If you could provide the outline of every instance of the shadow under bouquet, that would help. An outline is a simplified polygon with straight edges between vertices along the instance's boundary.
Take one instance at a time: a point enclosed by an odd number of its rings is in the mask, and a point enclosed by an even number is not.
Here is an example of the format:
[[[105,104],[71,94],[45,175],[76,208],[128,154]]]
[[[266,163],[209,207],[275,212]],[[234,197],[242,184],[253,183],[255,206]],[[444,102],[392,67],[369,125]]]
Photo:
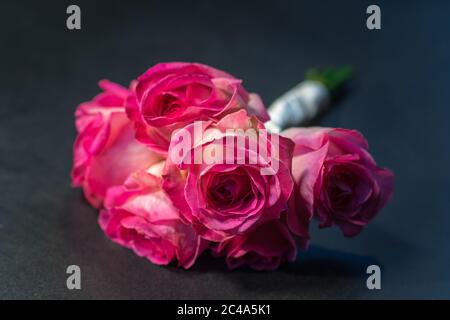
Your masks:
[[[79,105],[75,114],[78,135],[75,140],[72,179],[73,186],[82,188],[88,202],[100,210],[99,221],[100,227],[110,239],[158,265],[166,265],[175,261],[183,268],[190,268],[202,253],[208,250],[216,256],[224,257],[230,270],[245,265],[257,270],[274,270],[284,263],[296,260],[297,248],[306,249],[308,245],[310,221],[317,219],[321,228],[335,225],[341,229],[344,236],[354,237],[370,222],[389,200],[393,189],[393,173],[378,166],[368,151],[368,143],[359,131],[336,128],[308,127],[290,127],[314,116],[325,102],[330,85],[317,79],[301,86],[273,105],[267,113],[261,98],[256,94],[247,92],[239,79],[225,72],[202,64],[175,62],[157,64],[140,76],[126,88],[106,80],[100,81],[101,93],[89,101]]]

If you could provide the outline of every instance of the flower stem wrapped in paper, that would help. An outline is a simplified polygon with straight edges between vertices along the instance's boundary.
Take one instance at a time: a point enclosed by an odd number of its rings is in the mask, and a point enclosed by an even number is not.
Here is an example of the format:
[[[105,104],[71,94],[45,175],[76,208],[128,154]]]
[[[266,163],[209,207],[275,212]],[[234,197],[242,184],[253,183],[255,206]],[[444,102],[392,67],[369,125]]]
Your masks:
[[[330,68],[322,70],[312,69],[308,71],[304,80],[278,98],[269,106],[268,111],[270,119],[265,125],[269,130],[278,132],[289,127],[302,126],[306,125],[329,107],[333,99],[346,82],[350,79],[353,70],[349,67],[341,68]]]

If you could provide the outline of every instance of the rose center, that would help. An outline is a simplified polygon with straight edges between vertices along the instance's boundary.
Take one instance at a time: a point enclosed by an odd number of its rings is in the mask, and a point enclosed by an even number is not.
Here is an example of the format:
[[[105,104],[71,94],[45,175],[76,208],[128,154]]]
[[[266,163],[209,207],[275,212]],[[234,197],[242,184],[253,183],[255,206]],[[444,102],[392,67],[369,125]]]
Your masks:
[[[228,204],[232,202],[233,200],[235,186],[235,182],[231,180],[227,180],[221,184],[216,187],[212,189],[212,197],[215,201],[216,202],[223,204]]]
[[[353,196],[353,180],[351,176],[345,173],[338,173],[331,176],[329,180],[328,193],[330,199],[331,199],[332,203],[335,208],[343,208],[350,204],[351,200]]]

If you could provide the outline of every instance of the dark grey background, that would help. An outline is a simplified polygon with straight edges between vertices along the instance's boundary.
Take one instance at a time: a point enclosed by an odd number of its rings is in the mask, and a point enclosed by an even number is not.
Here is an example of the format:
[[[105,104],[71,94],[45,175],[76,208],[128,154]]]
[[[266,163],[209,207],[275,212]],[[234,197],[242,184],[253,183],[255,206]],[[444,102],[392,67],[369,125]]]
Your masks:
[[[0,298],[114,298],[189,298],[200,299],[223,298],[450,298],[450,197],[449,193],[450,81],[450,2],[375,1],[382,9],[382,30],[370,31],[365,28],[367,1],[214,1],[173,2],[115,1],[73,1],[82,9],[82,31],[68,31],[65,26],[67,1],[1,1],[0,9]],[[243,269],[228,273],[222,261],[205,255],[188,271],[167,267],[158,267],[107,240],[96,223],[96,211],[86,204],[79,190],[71,189],[69,176],[72,158],[72,144],[75,136],[73,112],[78,104],[98,93],[97,80],[105,78],[127,85],[129,81],[157,62],[176,60],[202,62],[226,70],[243,79],[248,90],[259,92],[267,104],[302,79],[304,72],[311,67],[352,64],[358,73],[345,99],[319,121],[320,125],[360,129],[369,140],[373,154],[380,165],[391,168],[397,176],[393,200],[357,239],[344,239],[337,229],[313,230],[311,251],[299,254],[297,262],[272,273],[258,273]],[[369,291],[366,287],[366,267],[373,262],[382,265],[382,291]],[[76,264],[82,268],[82,291],[66,290],[66,266]]]

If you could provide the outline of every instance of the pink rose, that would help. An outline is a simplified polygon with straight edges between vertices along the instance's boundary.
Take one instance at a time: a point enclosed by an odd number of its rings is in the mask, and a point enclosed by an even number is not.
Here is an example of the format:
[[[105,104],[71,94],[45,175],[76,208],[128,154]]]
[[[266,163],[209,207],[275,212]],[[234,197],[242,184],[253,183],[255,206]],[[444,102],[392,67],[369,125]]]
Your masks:
[[[294,187],[290,172],[293,144],[290,140],[276,135],[270,136],[265,133],[263,124],[254,117],[248,117],[246,111],[242,110],[226,116],[218,122],[196,122],[177,132],[172,138],[164,172],[164,187],[184,218],[193,225],[196,231],[204,238],[213,241],[221,241],[229,237],[245,232],[267,220],[279,218],[281,212],[287,209],[287,202]],[[187,149],[180,153],[180,146],[185,149],[188,136],[193,138]],[[266,152],[257,153],[253,147],[257,145]],[[179,154],[184,155],[181,162],[176,159]],[[196,161],[199,156],[203,157],[200,162]],[[197,136],[199,131],[202,136]]]
[[[135,140],[133,127],[125,112],[124,103],[129,94],[129,90],[117,84],[104,80],[98,84],[104,91],[91,101],[80,104],[76,111],[76,126],[78,133],[74,146],[74,162],[72,170],[72,182],[74,186],[82,186],[88,201],[95,207],[100,207],[107,190],[110,186],[119,185],[123,183],[129,174],[137,170],[143,169],[160,160],[159,156]]]
[[[109,189],[105,200],[105,209],[100,212],[99,224],[108,237],[115,242],[132,250],[141,257],[145,257],[155,264],[166,265],[175,260],[184,268],[192,267],[197,257],[207,248],[207,242],[198,237],[191,226],[183,223],[180,219],[178,210],[173,205],[167,195],[161,188],[162,179],[151,173],[154,169],[150,168],[147,172],[143,171],[137,172],[130,176],[123,186],[117,186]],[[161,167],[158,163],[156,166]]]
[[[359,132],[352,130],[328,128],[292,128],[281,133],[295,142],[295,147],[292,165],[292,174],[296,183],[296,187],[288,215],[288,225],[295,234],[306,237],[309,220],[314,216],[321,222],[320,227],[328,227],[334,224],[338,225],[345,236],[356,236],[367,223],[371,221],[387,202],[390,198],[393,190],[393,174],[390,170],[378,167],[369,152],[367,142]]]
[[[237,236],[222,242],[213,250],[218,255],[225,255],[227,264],[230,269],[234,269],[242,265],[247,265],[253,269],[258,270],[276,270],[282,263],[295,261],[296,255],[296,244],[287,227],[279,220],[275,220],[264,224],[251,231],[249,234]]]
[[[128,100],[127,111],[131,119],[135,122],[136,130],[136,138],[158,152],[165,154],[168,148],[172,131],[181,128],[195,120],[219,119],[225,115],[240,109],[248,109],[249,113],[258,115],[264,121],[268,120],[268,116],[258,95],[254,94],[249,95],[241,85],[241,81],[224,72],[202,64],[192,63],[176,62],[172,63],[161,63],[154,66],[140,76],[134,89]]]

